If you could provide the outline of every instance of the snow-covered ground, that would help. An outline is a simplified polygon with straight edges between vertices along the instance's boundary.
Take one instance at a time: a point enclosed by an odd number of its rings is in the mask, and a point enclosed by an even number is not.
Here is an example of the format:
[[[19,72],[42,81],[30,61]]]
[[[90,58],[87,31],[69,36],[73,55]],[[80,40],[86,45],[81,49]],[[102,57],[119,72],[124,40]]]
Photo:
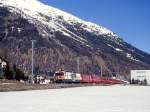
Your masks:
[[[150,87],[127,86],[99,86],[97,87],[90,87],[72,88],[64,89],[42,90],[30,91],[20,92],[6,92],[0,93],[0,112],[150,112]]]

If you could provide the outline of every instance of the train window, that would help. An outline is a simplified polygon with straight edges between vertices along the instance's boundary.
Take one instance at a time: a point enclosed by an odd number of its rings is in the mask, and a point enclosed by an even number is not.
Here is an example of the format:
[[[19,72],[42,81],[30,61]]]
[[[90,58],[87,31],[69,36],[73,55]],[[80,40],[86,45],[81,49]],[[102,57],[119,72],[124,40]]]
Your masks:
[[[55,76],[64,76],[64,73],[56,73]]]

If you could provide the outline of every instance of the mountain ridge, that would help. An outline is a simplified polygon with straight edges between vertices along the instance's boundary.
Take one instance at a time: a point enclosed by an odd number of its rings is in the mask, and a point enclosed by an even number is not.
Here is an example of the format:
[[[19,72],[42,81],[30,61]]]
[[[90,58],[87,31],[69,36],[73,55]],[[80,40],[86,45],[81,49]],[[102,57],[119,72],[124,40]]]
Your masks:
[[[104,73],[107,74],[119,73],[123,75],[127,75],[131,69],[148,69],[150,66],[150,56],[149,54],[138,49],[127,43],[122,39],[114,33],[106,28],[95,24],[90,22],[87,22],[69,14],[52,7],[43,4],[36,0],[2,0],[0,3],[0,21],[2,25],[0,28],[0,48],[1,52],[0,53],[3,57],[7,57],[11,64],[15,64],[28,74],[30,73],[31,59],[31,40],[36,40],[36,46],[38,50],[35,57],[36,63],[36,67],[37,71],[54,71],[60,68],[67,69],[71,71],[77,71],[77,59],[80,58],[80,68],[79,72],[86,73],[100,73],[100,67],[103,65]],[[34,6],[28,6],[29,3]],[[40,9],[42,11],[37,11]]]

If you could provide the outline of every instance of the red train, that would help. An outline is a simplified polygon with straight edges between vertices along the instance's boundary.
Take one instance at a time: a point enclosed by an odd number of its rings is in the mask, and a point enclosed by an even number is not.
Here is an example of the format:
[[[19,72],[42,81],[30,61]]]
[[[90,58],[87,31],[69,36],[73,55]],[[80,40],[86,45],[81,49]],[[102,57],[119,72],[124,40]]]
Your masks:
[[[103,77],[93,74],[83,74],[71,72],[63,71],[59,71],[55,73],[54,76],[55,81],[58,82],[74,83],[89,83],[104,84],[126,84],[129,82],[125,81],[118,79],[107,77]]]

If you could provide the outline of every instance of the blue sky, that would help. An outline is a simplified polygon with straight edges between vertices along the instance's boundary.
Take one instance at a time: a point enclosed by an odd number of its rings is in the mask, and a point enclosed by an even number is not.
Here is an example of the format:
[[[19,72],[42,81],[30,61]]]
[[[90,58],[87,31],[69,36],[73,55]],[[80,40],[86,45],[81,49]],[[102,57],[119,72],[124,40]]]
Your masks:
[[[147,52],[150,53],[150,0],[39,0],[44,3],[60,9],[64,11],[68,12],[82,19],[96,23],[109,29],[116,33],[127,42],[130,43],[138,48]]]

